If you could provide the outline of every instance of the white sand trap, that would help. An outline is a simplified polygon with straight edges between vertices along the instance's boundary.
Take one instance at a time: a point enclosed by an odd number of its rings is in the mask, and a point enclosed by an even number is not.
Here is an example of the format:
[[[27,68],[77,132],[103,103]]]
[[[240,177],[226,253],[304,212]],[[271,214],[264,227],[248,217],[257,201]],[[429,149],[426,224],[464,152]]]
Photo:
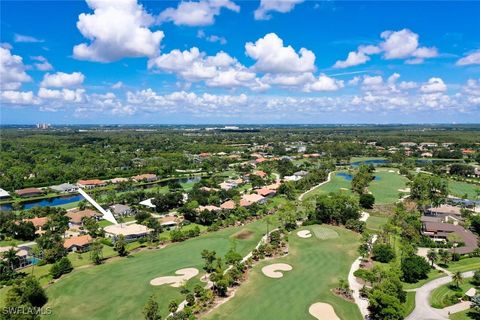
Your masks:
[[[388,172],[392,173],[396,172],[393,170],[388,170]]]
[[[340,318],[336,315],[335,311],[331,305],[330,304],[318,302],[311,305],[309,309],[309,313],[314,317],[320,320],[340,320]]]
[[[273,264],[263,267],[262,270],[263,274],[271,278],[279,278],[283,277],[283,273],[280,271],[291,271],[292,269],[293,268],[289,265],[284,263],[276,263],[278,264]]]
[[[369,216],[370,216],[368,212],[361,212],[361,218],[360,216],[359,221],[367,222],[366,221],[368,220]]]
[[[298,231],[297,234],[300,238],[310,238],[312,235],[309,230],[300,230],[302,231]]]
[[[399,192],[407,192],[407,193],[411,191],[411,189],[407,187],[407,188],[402,189],[398,189]]]
[[[346,188],[342,187],[342,188],[339,189],[341,190],[347,191],[350,189]]]
[[[199,272],[199,270],[195,268],[186,268],[175,271],[176,276],[172,276],[158,277],[150,281],[150,284],[154,286],[164,285],[165,284],[169,284],[173,287],[180,287],[184,284],[183,283],[196,276]]]

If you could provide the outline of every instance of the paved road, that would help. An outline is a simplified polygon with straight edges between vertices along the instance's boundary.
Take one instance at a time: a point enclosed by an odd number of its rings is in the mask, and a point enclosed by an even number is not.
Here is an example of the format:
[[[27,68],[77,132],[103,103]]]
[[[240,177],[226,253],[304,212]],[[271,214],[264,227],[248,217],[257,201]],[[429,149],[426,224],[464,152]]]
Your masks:
[[[431,281],[416,290],[415,303],[416,303],[414,311],[405,320],[448,320],[449,316],[448,312],[459,312],[469,308],[469,304],[464,303],[460,303],[450,307],[442,309],[436,309],[430,306],[429,299],[432,291],[439,287],[452,281],[452,276],[446,276]],[[472,277],[474,273],[473,271],[461,273],[464,278]]]

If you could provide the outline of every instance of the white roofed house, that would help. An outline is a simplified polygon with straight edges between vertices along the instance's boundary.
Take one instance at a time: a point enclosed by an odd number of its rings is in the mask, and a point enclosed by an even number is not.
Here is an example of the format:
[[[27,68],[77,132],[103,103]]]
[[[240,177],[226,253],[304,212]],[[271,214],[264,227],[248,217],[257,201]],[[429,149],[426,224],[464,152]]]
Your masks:
[[[121,224],[106,226],[104,229],[106,237],[111,237],[109,238],[116,239],[120,235],[124,236],[126,241],[134,241],[137,239],[143,238],[150,234],[153,230],[143,225],[137,224],[136,223],[130,224],[125,224]]]
[[[133,214],[133,210],[127,205],[119,204],[113,204],[115,205],[111,205],[109,208],[114,215],[117,216],[127,216]]]
[[[51,186],[50,189],[51,189],[57,192],[69,193],[74,192],[78,190],[78,187],[75,185],[67,183],[63,183],[63,184]]]

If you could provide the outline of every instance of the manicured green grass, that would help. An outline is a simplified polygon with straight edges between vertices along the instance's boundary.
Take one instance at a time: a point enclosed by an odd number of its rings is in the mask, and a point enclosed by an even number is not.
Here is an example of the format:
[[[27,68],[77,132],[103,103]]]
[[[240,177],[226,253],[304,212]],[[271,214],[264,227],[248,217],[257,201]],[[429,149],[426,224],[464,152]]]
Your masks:
[[[464,295],[466,291],[475,286],[469,282],[469,279],[464,279],[462,284],[460,284],[460,288],[457,289],[456,287],[452,286],[452,282],[441,286],[433,291],[430,297],[430,305],[435,308],[441,309],[455,304],[459,302],[458,298],[453,300],[449,299],[456,294]]]
[[[49,300],[48,306],[52,308],[51,319],[139,319],[143,318],[142,311],[148,297],[154,294],[159,304],[162,317],[166,316],[169,302],[173,299],[180,301],[184,298],[180,293],[180,288],[174,288],[170,286],[153,286],[149,284],[150,280],[160,276],[174,275],[176,270],[188,267],[202,268],[201,250],[205,249],[214,250],[222,257],[231,246],[234,240],[238,252],[245,256],[254,247],[266,230],[266,226],[263,221],[256,221],[245,226],[225,229],[220,231],[206,234],[183,242],[170,245],[163,249],[143,251],[126,258],[120,258],[102,265],[84,268],[75,270],[64,278],[47,289]],[[241,230],[252,231],[252,236],[242,240],[231,237]],[[189,287],[195,284],[203,273],[201,272],[198,276],[188,282]]]
[[[403,282],[403,287],[405,290],[409,289],[413,289],[418,288],[422,286],[428,282],[432,281],[432,280],[446,276],[448,276],[446,274],[435,269],[432,269],[428,274],[428,278],[424,279],[423,279],[415,283],[407,283]]]
[[[476,318],[470,317],[469,314],[470,313],[472,312],[472,309],[469,309],[464,311],[452,314],[449,317],[449,319],[454,320],[465,320],[478,319],[478,317]]]
[[[380,216],[376,216],[370,215],[366,223],[366,227],[371,230],[376,231],[380,230],[381,227],[387,223],[388,219],[387,217]]]
[[[299,238],[295,232],[289,235],[289,252],[287,256],[272,260],[262,261],[249,272],[249,278],[239,288],[232,299],[220,306],[204,317],[206,319],[223,319],[234,320],[259,319],[266,320],[289,319],[313,319],[308,310],[311,304],[318,302],[323,302],[331,304],[341,319],[353,320],[362,318],[356,305],[334,295],[330,290],[337,286],[340,278],[346,279],[352,262],[356,259],[359,236],[342,228],[321,225],[322,229],[329,229],[339,234],[338,238],[322,240],[314,236],[306,239]],[[287,263],[293,267],[293,271],[285,272],[283,278],[275,279],[266,277],[260,269],[265,266],[273,263]],[[308,226],[301,229],[309,229],[313,234],[316,226]]]
[[[448,181],[450,193],[451,194],[458,197],[462,197],[466,194],[468,199],[475,199],[476,195],[476,190],[480,189],[480,186],[470,183],[452,180],[451,179]]]
[[[374,195],[375,199],[375,203],[380,204],[392,203],[396,202],[399,198],[400,189],[405,189],[408,179],[400,175],[396,172],[390,172],[382,169],[375,172],[375,176],[379,178],[379,180],[374,180],[369,184],[368,189]]]
[[[480,257],[476,257],[472,258],[465,258],[458,261],[453,262],[449,262],[448,265],[447,269],[452,272],[456,272],[459,271],[461,272],[479,270],[480,268]]]
[[[17,246],[17,245],[22,243],[23,241],[15,239],[10,239],[8,240],[1,240],[0,242],[0,246]]]
[[[404,303],[405,316],[408,316],[415,308],[415,297],[416,293],[414,292],[407,292],[405,305]]]
[[[368,189],[374,195],[376,204],[384,204],[396,202],[399,198],[399,193],[398,189],[405,189],[408,179],[398,174],[397,171],[393,172],[388,172],[392,169],[381,168],[375,172],[375,176],[380,178],[378,180],[374,180],[370,182]],[[310,199],[321,194],[327,194],[331,192],[336,192],[340,190],[351,194],[351,183],[352,182],[337,174],[350,173],[345,170],[332,174],[331,181],[305,195],[305,199]]]

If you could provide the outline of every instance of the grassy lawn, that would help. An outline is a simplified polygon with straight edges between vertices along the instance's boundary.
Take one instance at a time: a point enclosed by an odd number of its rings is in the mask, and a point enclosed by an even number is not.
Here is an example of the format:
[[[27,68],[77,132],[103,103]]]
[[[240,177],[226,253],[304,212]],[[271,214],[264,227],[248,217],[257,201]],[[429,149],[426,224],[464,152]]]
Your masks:
[[[405,189],[408,179],[400,175],[396,172],[391,172],[382,170],[375,172],[375,176],[379,178],[379,180],[374,180],[369,184],[368,190],[372,192],[375,198],[375,203],[380,204],[392,203],[396,202],[399,198],[399,193],[398,189]]]
[[[187,267],[194,267],[201,270],[203,263],[200,253],[204,249],[214,250],[223,257],[234,241],[239,252],[244,255],[254,247],[267,227],[262,221],[257,221],[245,226],[225,229],[220,231],[206,234],[183,242],[170,245],[164,249],[143,251],[126,258],[116,259],[99,266],[89,267],[75,270],[64,278],[47,289],[49,300],[48,306],[52,308],[52,314],[49,318],[56,319],[141,319],[143,307],[149,296],[155,293],[163,318],[168,313],[167,309],[169,302],[173,299],[181,300],[180,288],[175,288],[168,286],[153,286],[149,284],[150,280],[160,276],[174,275],[176,270]],[[236,238],[235,234],[243,230],[251,232],[251,236],[241,240]],[[202,273],[187,283],[190,287],[199,282]]]
[[[455,262],[450,262],[448,263],[448,267],[447,269],[452,272],[454,272],[461,271],[459,272],[471,271],[480,269],[480,257],[476,257],[472,258],[465,258]]]
[[[29,241],[23,241],[15,239],[11,239],[7,240],[1,240],[0,242],[0,246],[16,246],[24,242],[31,242]]]
[[[351,265],[357,255],[356,251],[359,237],[352,232],[341,228],[322,225],[301,228],[312,230],[313,237],[306,239],[299,238],[294,232],[289,237],[289,254],[283,258],[267,261],[263,261],[254,267],[249,273],[249,277],[245,283],[241,285],[233,298],[204,317],[206,319],[226,319],[231,320],[260,319],[264,320],[291,319],[314,319],[309,314],[308,310],[311,304],[318,302],[323,302],[331,304],[340,318],[351,320],[362,318],[356,305],[334,295],[330,290],[337,285],[340,278],[346,279]],[[268,278],[261,272],[261,268],[272,263],[286,263],[292,265],[293,271],[285,272],[283,277],[279,279]],[[338,233],[339,237],[323,240],[316,236],[326,229],[333,234]]]
[[[415,292],[407,292],[406,299],[406,301],[404,305],[405,312],[405,316],[408,316],[415,308]]]
[[[451,299],[455,294],[459,294],[463,295],[466,291],[475,286],[470,283],[468,279],[464,279],[463,283],[461,284],[459,288],[454,287],[451,283],[446,284],[438,288],[433,291],[430,297],[430,305],[435,308],[441,309],[452,305],[460,301],[457,299]]]
[[[451,194],[458,197],[462,197],[466,194],[469,199],[475,199],[476,195],[475,191],[480,188],[480,186],[473,184],[470,183],[453,180],[450,179],[448,182],[450,191],[450,195]]]
[[[376,216],[370,215],[366,223],[366,227],[371,230],[376,231],[380,230],[381,227],[387,223],[388,218],[384,216]]]
[[[395,203],[399,198],[399,193],[398,189],[402,189],[406,187],[407,179],[396,172],[390,172],[386,169],[383,168],[375,172],[375,176],[379,178],[378,180],[373,180],[367,189],[372,192],[375,198],[375,203],[380,204]],[[351,182],[340,175],[349,173],[346,171],[341,171],[332,175],[331,181],[314,190],[306,195],[305,194],[305,199],[309,199],[321,194],[324,194],[341,190],[350,194]]]
[[[465,320],[478,319],[478,316],[474,317],[469,316],[469,312],[470,313],[473,311],[470,309],[464,311],[452,314],[449,317],[449,319],[454,320]]]

